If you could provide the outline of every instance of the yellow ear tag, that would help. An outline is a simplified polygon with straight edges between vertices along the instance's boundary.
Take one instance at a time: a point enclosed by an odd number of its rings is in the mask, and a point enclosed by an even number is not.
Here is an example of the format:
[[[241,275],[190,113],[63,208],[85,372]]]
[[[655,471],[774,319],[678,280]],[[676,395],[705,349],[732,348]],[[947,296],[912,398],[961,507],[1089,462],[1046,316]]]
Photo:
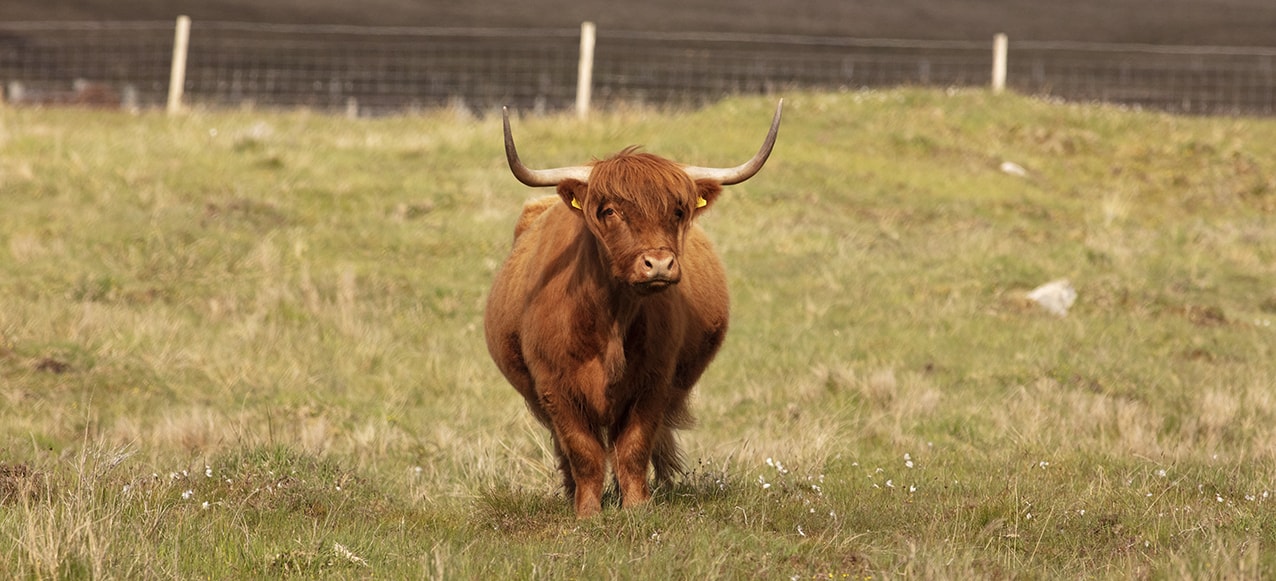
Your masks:
[[[582,207],[577,199],[573,198],[571,202],[571,206],[574,208],[578,209],[582,209]]]
[[[708,206],[707,201],[702,197],[698,197],[696,207],[698,208],[702,208]]]

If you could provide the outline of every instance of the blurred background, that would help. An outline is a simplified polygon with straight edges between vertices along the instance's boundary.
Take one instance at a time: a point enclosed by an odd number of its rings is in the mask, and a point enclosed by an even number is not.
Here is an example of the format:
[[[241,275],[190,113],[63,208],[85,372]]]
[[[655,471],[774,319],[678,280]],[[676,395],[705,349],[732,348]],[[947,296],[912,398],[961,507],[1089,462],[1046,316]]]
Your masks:
[[[642,3],[598,0],[470,0],[466,2],[403,0],[142,0],[7,0],[0,12],[2,20],[169,20],[182,13],[195,19],[288,24],[342,24],[374,26],[559,28],[576,26],[583,21],[594,21],[603,29],[657,31],[774,33],[910,39],[984,40],[999,32],[1018,39],[1138,43],[1276,46],[1276,5],[1266,0],[1074,0],[1067,2],[1044,0],[810,0],[787,2],[768,0],[650,0]]]
[[[907,85],[962,87],[989,84],[995,34],[1009,36],[1006,85],[1016,91],[1079,101],[1105,101],[1186,113],[1271,114],[1276,93],[1276,4],[1263,0],[1080,0],[1072,2],[1033,0],[682,1],[658,0],[648,2],[475,0],[467,2],[292,0],[121,0],[8,0],[0,10],[0,74],[9,103],[70,102],[102,106],[151,107],[163,105],[169,87],[175,17],[190,15],[189,71],[182,84],[186,103],[205,106],[303,106],[364,116],[448,105],[484,114],[504,104],[545,113],[576,105],[582,22],[598,25],[591,83],[595,107],[624,102],[663,106],[697,106],[731,94],[768,93],[790,88],[853,89]]]

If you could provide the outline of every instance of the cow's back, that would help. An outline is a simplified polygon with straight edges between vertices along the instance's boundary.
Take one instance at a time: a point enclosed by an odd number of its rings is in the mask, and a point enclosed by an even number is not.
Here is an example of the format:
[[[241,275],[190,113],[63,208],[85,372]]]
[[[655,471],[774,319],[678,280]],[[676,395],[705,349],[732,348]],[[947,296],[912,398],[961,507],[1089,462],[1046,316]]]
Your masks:
[[[550,195],[532,199],[525,203],[515,227],[514,236],[516,240],[539,218],[554,205],[560,202],[561,199],[555,195]]]
[[[524,206],[514,228],[514,243],[509,255],[495,276],[484,314],[485,336],[489,352],[505,377],[526,399],[534,397],[532,381],[522,351],[522,325],[524,312],[534,280],[545,267],[541,259],[552,240],[546,240],[548,214],[561,199],[551,195],[530,200]],[[546,419],[538,411],[537,418]]]

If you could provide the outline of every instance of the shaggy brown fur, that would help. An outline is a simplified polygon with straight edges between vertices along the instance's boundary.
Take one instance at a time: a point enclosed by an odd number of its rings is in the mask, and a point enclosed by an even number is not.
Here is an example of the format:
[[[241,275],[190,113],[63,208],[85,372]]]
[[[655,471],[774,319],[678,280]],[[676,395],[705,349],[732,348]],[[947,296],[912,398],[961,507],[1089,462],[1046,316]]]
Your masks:
[[[537,419],[551,430],[564,485],[578,517],[599,513],[604,479],[609,461],[625,508],[643,503],[651,498],[647,474],[651,465],[658,481],[668,481],[683,469],[673,430],[690,426],[692,419],[685,404],[691,389],[716,354],[727,331],[729,299],[723,267],[694,218],[711,207],[721,191],[720,183],[708,180],[694,181],[675,162],[629,149],[594,165],[588,183],[568,179],[558,185],[557,194],[528,202],[518,220],[512,252],[495,278],[485,313],[486,345],[501,371],[522,396]]]

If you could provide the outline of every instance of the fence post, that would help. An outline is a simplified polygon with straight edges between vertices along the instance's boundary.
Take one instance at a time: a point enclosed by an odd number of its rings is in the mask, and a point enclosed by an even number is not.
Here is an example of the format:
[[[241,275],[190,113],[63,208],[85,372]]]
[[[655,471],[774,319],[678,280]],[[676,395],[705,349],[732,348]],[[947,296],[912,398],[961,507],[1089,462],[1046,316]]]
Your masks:
[[[190,18],[185,15],[177,17],[171,68],[167,107],[167,114],[172,115],[179,113],[181,109],[184,89],[190,25]]]
[[[588,117],[590,106],[592,86],[592,74],[596,31],[594,22],[582,22],[581,29],[580,54],[576,103],[577,118],[584,120]]]
[[[999,33],[994,36],[992,80],[992,92],[995,94],[1001,94],[1005,88],[1007,73],[1007,63],[1008,41],[1007,36],[1003,33]]]

